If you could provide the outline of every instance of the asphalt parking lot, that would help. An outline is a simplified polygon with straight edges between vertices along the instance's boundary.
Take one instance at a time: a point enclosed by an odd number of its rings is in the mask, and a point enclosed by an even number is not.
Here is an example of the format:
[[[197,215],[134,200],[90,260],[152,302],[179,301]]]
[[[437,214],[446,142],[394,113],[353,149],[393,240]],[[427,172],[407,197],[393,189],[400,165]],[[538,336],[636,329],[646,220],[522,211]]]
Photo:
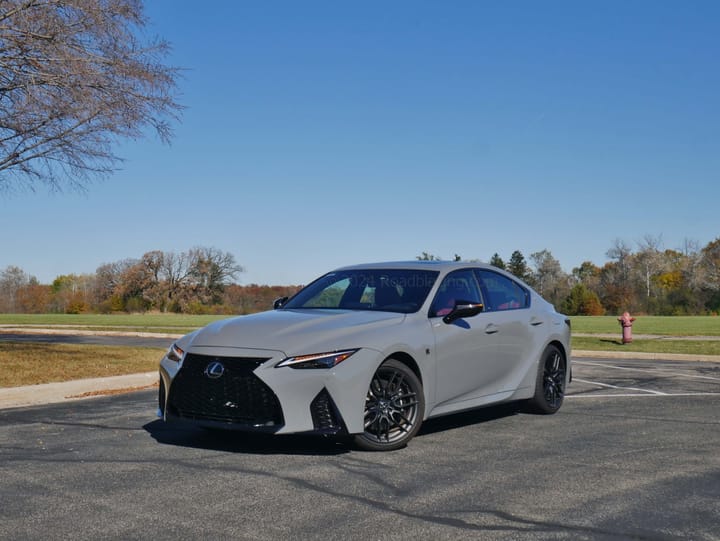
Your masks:
[[[563,408],[554,416],[533,416],[510,404],[429,421],[407,448],[391,453],[363,453],[334,441],[300,436],[264,438],[169,427],[154,418],[155,394],[151,391],[27,408],[0,410],[0,539],[444,539],[595,540],[720,539],[720,363],[655,361],[576,358],[573,381]]]

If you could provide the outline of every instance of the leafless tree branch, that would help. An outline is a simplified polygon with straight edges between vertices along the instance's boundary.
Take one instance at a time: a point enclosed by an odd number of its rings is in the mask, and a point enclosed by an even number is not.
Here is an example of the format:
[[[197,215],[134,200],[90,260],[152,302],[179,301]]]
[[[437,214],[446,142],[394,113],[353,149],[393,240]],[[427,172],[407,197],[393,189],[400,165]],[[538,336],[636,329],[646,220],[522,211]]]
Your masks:
[[[178,69],[164,65],[163,61],[170,51],[169,44],[160,38],[142,39],[146,23],[141,0],[1,0],[0,5],[0,190],[22,187],[34,190],[38,182],[58,191],[66,187],[82,189],[96,177],[103,177],[113,172],[122,160],[112,150],[118,139],[141,139],[150,128],[166,143],[172,138],[172,122],[178,120],[182,108],[175,100]]]

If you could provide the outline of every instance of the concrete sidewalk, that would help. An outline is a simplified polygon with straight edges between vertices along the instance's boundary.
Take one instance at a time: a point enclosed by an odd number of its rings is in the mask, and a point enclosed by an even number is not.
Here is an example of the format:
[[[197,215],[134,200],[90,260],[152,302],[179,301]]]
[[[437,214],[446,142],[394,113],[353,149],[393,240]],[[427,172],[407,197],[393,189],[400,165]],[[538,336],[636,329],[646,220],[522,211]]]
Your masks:
[[[4,388],[0,388],[0,409],[30,406],[63,402],[69,400],[77,400],[152,388],[157,385],[159,378],[158,371],[144,373],[109,377],[77,380],[63,382]]]

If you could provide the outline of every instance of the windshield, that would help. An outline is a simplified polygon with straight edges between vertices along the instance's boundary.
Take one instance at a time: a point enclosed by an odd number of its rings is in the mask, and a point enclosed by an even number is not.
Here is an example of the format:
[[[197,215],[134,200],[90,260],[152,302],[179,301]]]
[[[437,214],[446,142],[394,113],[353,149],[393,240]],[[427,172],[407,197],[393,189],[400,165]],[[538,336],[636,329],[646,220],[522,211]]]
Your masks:
[[[424,302],[438,275],[436,271],[406,269],[362,269],[332,272],[325,275],[307,286],[290,299],[282,308],[287,309],[305,309],[309,308],[355,310],[372,310],[410,313],[418,311]]]

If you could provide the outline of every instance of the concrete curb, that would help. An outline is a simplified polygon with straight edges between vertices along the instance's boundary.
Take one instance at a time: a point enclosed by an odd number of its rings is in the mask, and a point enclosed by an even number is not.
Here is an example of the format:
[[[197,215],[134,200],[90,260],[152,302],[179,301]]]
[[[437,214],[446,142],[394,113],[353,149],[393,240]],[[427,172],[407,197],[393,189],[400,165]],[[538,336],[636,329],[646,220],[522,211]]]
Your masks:
[[[720,356],[712,355],[676,354],[668,353],[657,353],[635,352],[630,351],[626,352],[605,351],[573,350],[572,357],[609,358],[628,360],[666,360],[689,361],[714,362],[720,362]]]
[[[158,371],[144,373],[100,378],[95,378],[52,383],[6,388],[0,388],[0,409],[23,407],[56,403],[72,400],[77,400],[91,398],[99,396],[129,392],[150,388],[157,386],[159,378]]]

